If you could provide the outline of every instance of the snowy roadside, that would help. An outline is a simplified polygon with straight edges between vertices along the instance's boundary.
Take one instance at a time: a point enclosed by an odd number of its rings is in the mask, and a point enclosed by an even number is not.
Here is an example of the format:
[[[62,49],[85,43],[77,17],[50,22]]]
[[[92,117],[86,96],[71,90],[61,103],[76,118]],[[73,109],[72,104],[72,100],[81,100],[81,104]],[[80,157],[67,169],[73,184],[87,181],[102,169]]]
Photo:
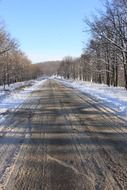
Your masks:
[[[115,111],[116,114],[121,117],[127,120],[127,92],[125,88],[121,87],[108,87],[107,85],[101,84],[96,84],[96,83],[80,81],[68,80],[57,78],[56,79],[60,81],[67,86],[71,87],[89,95],[97,99],[110,108]]]
[[[30,94],[32,92],[38,89],[47,79],[40,79],[36,80],[32,80],[24,82],[16,83],[9,86],[11,87],[6,87],[6,91],[3,91],[2,87],[0,85],[0,123],[4,121],[5,117],[4,114],[9,111],[15,109],[23,103],[24,103],[26,99]]]

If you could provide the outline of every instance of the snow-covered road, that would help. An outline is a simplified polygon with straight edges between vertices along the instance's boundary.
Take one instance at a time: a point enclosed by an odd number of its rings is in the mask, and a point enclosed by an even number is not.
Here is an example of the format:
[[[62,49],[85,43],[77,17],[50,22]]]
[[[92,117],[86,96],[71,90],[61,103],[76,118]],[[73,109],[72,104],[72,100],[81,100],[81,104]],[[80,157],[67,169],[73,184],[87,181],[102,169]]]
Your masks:
[[[20,94],[23,100],[14,109],[13,105],[9,107],[9,111],[5,113],[6,119],[0,124],[0,190],[51,190],[90,190],[101,189],[116,190],[127,189],[127,135],[127,129],[124,125],[124,121],[114,115],[113,112],[103,105],[99,101],[92,98],[88,95],[66,86],[57,80],[38,81],[34,87],[30,88]]]

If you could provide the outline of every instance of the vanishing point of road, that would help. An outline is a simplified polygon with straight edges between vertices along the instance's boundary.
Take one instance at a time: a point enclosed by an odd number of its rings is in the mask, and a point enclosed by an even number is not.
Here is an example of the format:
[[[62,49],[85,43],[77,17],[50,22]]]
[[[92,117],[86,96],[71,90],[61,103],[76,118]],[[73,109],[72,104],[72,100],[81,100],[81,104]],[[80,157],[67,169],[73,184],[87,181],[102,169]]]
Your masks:
[[[114,112],[105,106],[99,101],[87,95],[68,87],[56,80],[48,80],[37,90],[32,92],[25,102],[16,109],[6,114],[6,119],[0,127],[0,189],[3,190],[127,190],[127,130],[123,120],[115,116]]]

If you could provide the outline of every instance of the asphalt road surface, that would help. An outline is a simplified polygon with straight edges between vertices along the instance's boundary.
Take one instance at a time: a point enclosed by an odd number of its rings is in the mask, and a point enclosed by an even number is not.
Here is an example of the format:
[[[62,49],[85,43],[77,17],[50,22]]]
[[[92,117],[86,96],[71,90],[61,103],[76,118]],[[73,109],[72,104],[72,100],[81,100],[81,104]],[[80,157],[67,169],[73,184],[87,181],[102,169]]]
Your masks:
[[[39,90],[32,92],[25,102],[12,112],[7,113],[6,119],[0,127],[0,189],[3,190],[127,190],[127,130],[124,121],[118,118],[114,115],[113,111],[107,108],[100,102],[84,94],[77,92],[73,89],[66,87],[60,82],[53,80],[47,80]]]

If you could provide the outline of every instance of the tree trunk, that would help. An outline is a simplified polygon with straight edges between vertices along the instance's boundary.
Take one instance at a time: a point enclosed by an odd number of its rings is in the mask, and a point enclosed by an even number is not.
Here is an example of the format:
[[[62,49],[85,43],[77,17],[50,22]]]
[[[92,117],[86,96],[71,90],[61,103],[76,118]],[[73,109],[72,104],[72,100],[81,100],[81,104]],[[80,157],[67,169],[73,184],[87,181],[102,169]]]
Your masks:
[[[110,70],[109,63],[106,68],[106,83],[109,87],[110,85]]]
[[[124,70],[124,75],[125,87],[127,90],[127,53],[123,52],[123,56]]]

